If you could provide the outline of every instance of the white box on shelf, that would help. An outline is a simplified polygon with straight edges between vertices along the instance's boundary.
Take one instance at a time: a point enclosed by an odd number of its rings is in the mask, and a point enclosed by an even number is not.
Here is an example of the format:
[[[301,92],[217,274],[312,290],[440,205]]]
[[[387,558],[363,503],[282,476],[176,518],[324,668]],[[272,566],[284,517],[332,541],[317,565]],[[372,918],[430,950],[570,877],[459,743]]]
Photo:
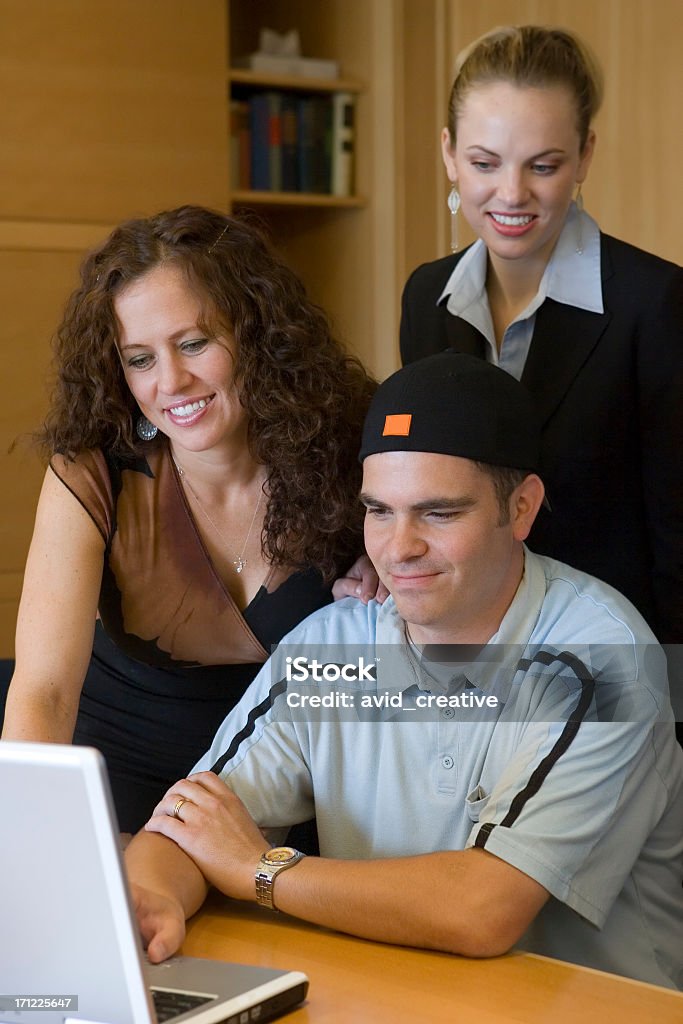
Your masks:
[[[235,68],[241,68],[264,74],[330,79],[339,78],[339,65],[337,61],[331,60],[293,56],[284,56],[258,53],[254,53],[234,60]]]

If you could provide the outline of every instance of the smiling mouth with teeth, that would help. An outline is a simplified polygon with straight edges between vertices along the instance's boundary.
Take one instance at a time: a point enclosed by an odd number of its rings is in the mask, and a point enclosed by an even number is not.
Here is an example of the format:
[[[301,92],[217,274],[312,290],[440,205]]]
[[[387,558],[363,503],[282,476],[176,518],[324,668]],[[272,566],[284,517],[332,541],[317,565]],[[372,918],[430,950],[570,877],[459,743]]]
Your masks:
[[[184,416],[188,417],[200,410],[208,405],[211,399],[203,399],[175,407],[171,407],[169,410],[172,414],[178,417]]]
[[[523,226],[531,222],[533,219],[533,215],[505,215],[494,213],[489,214],[495,222],[507,226]]]

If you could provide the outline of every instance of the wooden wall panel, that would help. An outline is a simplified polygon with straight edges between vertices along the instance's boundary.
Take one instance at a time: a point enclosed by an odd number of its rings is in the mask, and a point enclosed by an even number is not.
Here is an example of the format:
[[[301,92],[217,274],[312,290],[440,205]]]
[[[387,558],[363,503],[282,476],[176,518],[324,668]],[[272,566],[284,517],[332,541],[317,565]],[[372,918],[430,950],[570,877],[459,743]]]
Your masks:
[[[55,221],[116,221],[138,213],[149,213],[190,201],[224,207],[227,201],[227,108],[224,100],[225,14],[223,0],[125,0],[93,6],[81,0],[0,0],[0,164],[3,169],[3,187],[0,191],[0,217]]]
[[[399,141],[403,173],[400,184],[404,230],[400,269],[402,283],[417,265],[444,254],[439,251],[443,232],[443,204],[445,200],[445,173],[439,156],[438,141],[443,122],[444,95],[450,62],[446,65],[445,26],[445,0],[403,0],[402,62],[404,78]]]
[[[356,135],[356,181],[358,194],[368,201],[366,208],[347,210],[268,209],[264,211],[274,244],[306,283],[310,296],[330,313],[337,333],[378,376],[386,376],[397,364],[398,300],[397,248],[393,238],[400,228],[396,200],[395,94],[398,87],[394,37],[400,20],[401,4],[393,0],[262,0],[256,5],[230,0],[230,45],[233,55],[242,55],[258,48],[258,24],[283,32],[295,28],[299,30],[303,55],[339,60],[341,74],[359,80],[362,88],[357,100]]]

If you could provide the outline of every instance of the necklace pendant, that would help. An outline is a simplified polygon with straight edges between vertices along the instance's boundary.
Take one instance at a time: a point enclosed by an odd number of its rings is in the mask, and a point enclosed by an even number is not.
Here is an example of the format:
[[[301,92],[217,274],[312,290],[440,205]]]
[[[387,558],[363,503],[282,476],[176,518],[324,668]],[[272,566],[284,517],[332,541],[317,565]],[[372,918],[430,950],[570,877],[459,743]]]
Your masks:
[[[235,568],[236,574],[241,574],[246,565],[246,561],[239,555],[237,559],[233,560],[233,564]]]

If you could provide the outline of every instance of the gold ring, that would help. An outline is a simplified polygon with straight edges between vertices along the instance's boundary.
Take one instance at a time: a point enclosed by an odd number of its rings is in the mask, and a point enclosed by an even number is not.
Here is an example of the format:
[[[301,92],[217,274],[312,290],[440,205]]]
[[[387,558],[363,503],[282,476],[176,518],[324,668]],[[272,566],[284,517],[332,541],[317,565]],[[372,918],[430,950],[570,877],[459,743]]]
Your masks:
[[[174,807],[173,813],[173,817],[181,821],[184,820],[180,818],[180,811],[184,803],[187,802],[186,798],[180,797],[176,803]]]

